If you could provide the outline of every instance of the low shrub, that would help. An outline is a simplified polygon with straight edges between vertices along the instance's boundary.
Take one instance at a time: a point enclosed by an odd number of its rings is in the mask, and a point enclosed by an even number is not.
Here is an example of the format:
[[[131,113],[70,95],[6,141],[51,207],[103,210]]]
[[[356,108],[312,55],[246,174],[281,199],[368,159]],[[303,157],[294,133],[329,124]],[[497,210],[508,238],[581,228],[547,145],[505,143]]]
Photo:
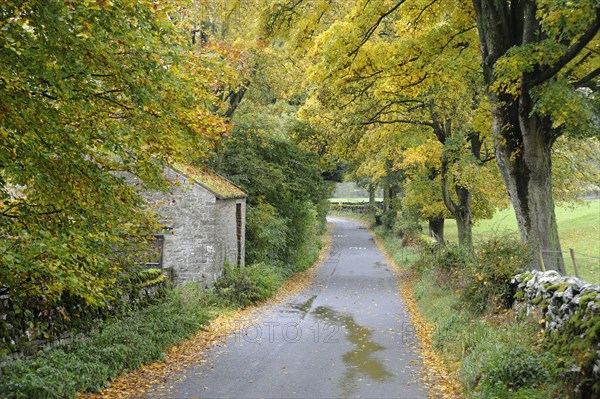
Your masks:
[[[214,292],[227,305],[235,307],[243,307],[255,304],[266,299],[275,293],[282,283],[283,278],[279,272],[273,267],[264,263],[256,263],[248,266],[242,267],[226,265],[223,276],[216,281],[214,285]]]
[[[539,326],[535,321],[527,318],[518,320],[508,316],[501,324],[485,322],[481,320],[475,322],[475,326],[470,325],[464,329],[465,337],[472,339],[466,347],[463,353],[459,375],[467,397],[488,398],[545,398],[552,397],[553,393],[559,389],[557,379],[563,367],[554,353],[544,352],[536,345]],[[471,335],[467,330],[480,330],[480,332]]]
[[[457,244],[449,243],[442,248],[437,252],[436,267],[436,275],[438,282],[447,286],[454,288],[458,287],[465,272],[470,266],[472,262],[471,256],[468,249]]]
[[[527,346],[506,344],[490,355],[490,359],[482,373],[477,390],[478,397],[489,398],[531,398],[537,388],[553,382],[554,378],[553,356],[549,354],[541,354]],[[537,397],[542,397],[541,392]]]
[[[549,380],[550,376],[548,371],[549,367],[549,361],[548,357],[538,353],[532,349],[524,346],[516,346],[507,348],[507,350],[497,352],[491,360],[488,365],[481,382],[491,387],[497,383],[505,385],[510,390],[514,390],[523,387],[532,386],[537,383],[542,383]]]
[[[258,204],[251,206],[249,205],[247,209],[246,230],[246,239],[247,243],[246,252],[246,261],[251,264],[268,259],[272,262],[277,262],[282,260],[287,247],[290,234],[288,220],[278,215],[276,208],[269,204],[264,202],[258,202]]]
[[[391,207],[386,210],[386,211],[382,213],[380,220],[381,220],[383,226],[388,230],[393,230],[396,223],[398,219],[398,213],[397,209]]]
[[[469,252],[464,248],[456,244],[449,243],[443,247],[432,238],[426,235],[419,235],[419,244],[421,255],[411,266],[412,270],[418,275],[422,275],[425,273],[432,272],[437,282],[447,287],[457,288],[464,272],[472,262]]]
[[[418,243],[419,237],[422,233],[422,227],[419,218],[418,212],[408,207],[401,207],[396,218],[394,225],[394,233],[401,239],[404,246],[414,245]]]
[[[527,267],[530,263],[531,253],[527,246],[514,238],[496,237],[482,243],[477,250],[474,262],[465,275],[462,296],[463,303],[472,311],[478,315],[498,306],[505,308],[510,308],[514,300],[515,289],[511,283],[512,278]]]
[[[307,270],[313,264],[317,257],[320,247],[320,236],[325,230],[325,225],[320,223],[316,208],[309,203],[305,202],[292,221],[293,229],[294,233],[291,237],[290,242],[286,257],[283,261],[282,276],[286,279],[295,273]],[[263,261],[270,261],[266,257]]]

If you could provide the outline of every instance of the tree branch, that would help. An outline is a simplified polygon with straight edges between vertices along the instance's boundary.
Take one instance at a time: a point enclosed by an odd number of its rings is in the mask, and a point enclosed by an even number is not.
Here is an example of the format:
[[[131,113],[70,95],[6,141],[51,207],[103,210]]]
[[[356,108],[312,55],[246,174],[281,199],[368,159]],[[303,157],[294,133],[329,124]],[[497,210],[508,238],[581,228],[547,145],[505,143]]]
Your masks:
[[[595,78],[600,75],[600,68],[597,68],[597,69],[591,72],[582,78],[578,81],[573,83],[574,88],[580,88],[588,85],[589,81],[590,82]]]
[[[384,19],[395,11],[403,4],[405,0],[401,0],[400,2],[395,5],[389,10],[379,17],[377,21],[369,28],[363,36],[360,44],[353,51],[348,54],[349,57],[356,57],[360,49],[367,42],[378,27]]]
[[[94,94],[93,96],[101,99],[114,104],[127,110],[133,110],[133,108],[125,105],[119,102],[108,97],[103,96],[99,94]]]
[[[414,26],[415,24],[415,29],[418,22],[421,17],[426,10],[438,1],[439,0],[434,0],[421,9],[419,13],[413,22]]]
[[[397,124],[395,123],[405,124],[420,125],[427,126],[433,128],[434,124],[431,122],[418,121],[414,120],[404,119],[382,120],[379,120],[373,119],[366,122],[362,122],[358,125],[363,126],[375,124]]]
[[[584,56],[568,70],[565,74],[565,75],[567,78],[571,76],[574,72],[574,70],[585,62],[592,54],[593,53],[589,52]]]
[[[453,201],[451,197],[449,192],[448,181],[448,166],[449,162],[446,151],[444,151],[441,158],[441,183],[442,197],[444,204],[448,210],[453,214],[451,215],[456,215],[458,208],[457,204]]]
[[[546,69],[540,73],[532,76],[525,88],[529,90],[534,87],[540,85],[556,75],[561,69],[580,53],[585,47],[596,35],[600,27],[600,7],[596,9],[596,18],[585,33],[580,38],[580,39],[567,50],[552,67]]]
[[[460,35],[468,32],[474,29],[477,29],[477,25],[473,25],[455,33],[456,34],[451,35],[449,39],[446,42],[441,48],[441,49],[445,49],[456,37]]]

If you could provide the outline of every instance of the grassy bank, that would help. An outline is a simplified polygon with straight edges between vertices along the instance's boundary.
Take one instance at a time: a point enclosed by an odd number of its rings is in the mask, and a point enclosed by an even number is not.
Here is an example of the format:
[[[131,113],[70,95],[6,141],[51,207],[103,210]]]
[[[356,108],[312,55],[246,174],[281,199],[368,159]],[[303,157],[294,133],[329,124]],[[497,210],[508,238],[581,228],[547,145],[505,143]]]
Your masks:
[[[14,361],[2,367],[0,379],[0,398],[73,398],[81,391],[93,391],[101,389],[105,384],[121,372],[138,368],[144,364],[161,358],[164,349],[186,338],[209,322],[214,313],[214,308],[209,305],[209,298],[194,285],[187,285],[171,291],[158,302],[133,313],[121,319],[109,322],[99,327],[99,331],[67,347],[53,349],[43,352],[32,358]]]
[[[569,397],[568,387],[560,383],[560,374],[564,372],[567,360],[544,350],[541,345],[539,324],[537,320],[517,314],[512,310],[502,310],[494,304],[484,311],[474,306],[482,299],[477,296],[465,299],[468,284],[457,275],[457,253],[440,261],[442,266],[436,265],[432,259],[426,259],[419,249],[402,247],[401,241],[378,226],[375,231],[380,237],[386,251],[398,265],[410,273],[413,280],[413,290],[419,312],[434,328],[432,334],[433,347],[448,370],[453,370],[453,375],[462,387],[465,398],[540,398]]]

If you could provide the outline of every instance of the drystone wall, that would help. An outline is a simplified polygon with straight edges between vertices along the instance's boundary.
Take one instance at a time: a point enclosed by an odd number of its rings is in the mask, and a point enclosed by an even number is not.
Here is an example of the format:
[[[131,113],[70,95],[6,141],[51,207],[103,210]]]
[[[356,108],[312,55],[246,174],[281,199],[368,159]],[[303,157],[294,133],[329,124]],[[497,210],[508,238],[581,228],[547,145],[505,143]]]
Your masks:
[[[546,334],[550,342],[554,342],[558,349],[571,353],[583,354],[581,365],[574,367],[582,380],[587,381],[588,387],[592,392],[600,391],[600,286],[585,281],[571,276],[562,276],[554,271],[530,271],[516,276],[513,280],[517,290],[515,296],[517,303],[525,306],[529,312],[534,307],[542,312]]]

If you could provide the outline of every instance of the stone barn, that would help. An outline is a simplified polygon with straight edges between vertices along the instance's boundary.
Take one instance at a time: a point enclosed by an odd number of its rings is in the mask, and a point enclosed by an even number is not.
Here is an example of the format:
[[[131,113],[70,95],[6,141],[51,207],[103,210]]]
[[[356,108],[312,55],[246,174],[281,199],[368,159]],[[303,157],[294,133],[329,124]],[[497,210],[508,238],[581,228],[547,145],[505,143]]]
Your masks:
[[[150,265],[158,266],[168,272],[176,285],[188,281],[197,281],[206,287],[210,286],[223,272],[225,262],[240,266],[244,266],[245,237],[246,194],[239,188],[225,178],[210,170],[186,165],[178,164],[165,168],[166,179],[174,183],[168,193],[154,192],[147,195],[148,202],[157,211],[164,230],[156,236],[160,260]]]

